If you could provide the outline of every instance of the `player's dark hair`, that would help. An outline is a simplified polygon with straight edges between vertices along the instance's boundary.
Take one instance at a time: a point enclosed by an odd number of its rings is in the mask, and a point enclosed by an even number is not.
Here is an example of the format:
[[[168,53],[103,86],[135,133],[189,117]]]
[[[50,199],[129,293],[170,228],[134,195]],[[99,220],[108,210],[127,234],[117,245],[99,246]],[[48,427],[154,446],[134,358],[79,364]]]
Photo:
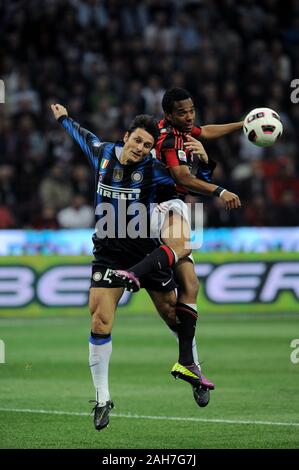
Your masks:
[[[190,93],[186,90],[182,88],[176,87],[175,87],[166,91],[163,97],[162,102],[162,107],[164,112],[167,113],[172,113],[174,106],[174,102],[185,100],[190,98],[193,99]]]
[[[130,134],[129,135],[133,132],[138,128],[141,128],[148,132],[154,139],[155,144],[156,143],[158,139],[159,135],[159,131],[157,121],[153,116],[145,114],[140,114],[142,115],[137,115],[130,124],[128,130],[127,128],[127,132]]]

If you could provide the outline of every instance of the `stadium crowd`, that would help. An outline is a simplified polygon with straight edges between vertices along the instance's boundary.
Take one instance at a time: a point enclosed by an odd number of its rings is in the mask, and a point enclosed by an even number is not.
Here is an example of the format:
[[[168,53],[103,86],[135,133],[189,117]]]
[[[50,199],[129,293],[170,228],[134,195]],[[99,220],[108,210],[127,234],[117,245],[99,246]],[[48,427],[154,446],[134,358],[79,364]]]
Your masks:
[[[69,109],[71,116],[104,140],[116,141],[134,116],[144,112],[162,116],[161,99],[166,88],[177,86],[188,89],[195,99],[198,124],[221,123],[239,121],[254,107],[268,106],[280,113],[284,126],[284,135],[275,146],[265,149],[250,144],[241,133],[235,133],[206,145],[207,153],[218,162],[214,175],[216,183],[239,194],[243,205],[239,211],[225,212],[216,197],[205,203],[205,224],[210,227],[227,226],[299,226],[298,206],[299,198],[299,105],[291,101],[291,81],[299,76],[299,3],[294,1],[289,2],[289,8],[280,9],[280,0],[224,0],[220,2],[204,0],[60,0],[12,0],[0,3],[0,77],[5,83],[5,103],[0,105],[0,228],[28,228],[93,227],[93,209],[91,172],[81,152],[57,125],[50,110],[50,103],[61,103]]]

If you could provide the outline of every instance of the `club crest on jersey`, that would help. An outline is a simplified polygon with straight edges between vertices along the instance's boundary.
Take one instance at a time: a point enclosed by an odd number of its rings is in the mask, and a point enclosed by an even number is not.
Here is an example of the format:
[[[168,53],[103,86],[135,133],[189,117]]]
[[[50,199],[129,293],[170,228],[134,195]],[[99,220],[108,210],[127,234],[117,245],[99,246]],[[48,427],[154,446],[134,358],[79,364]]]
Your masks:
[[[114,169],[113,174],[113,180],[116,182],[120,182],[123,178],[123,169]]]
[[[108,159],[102,159],[100,166],[101,169],[105,169],[108,165],[109,161]]]
[[[178,150],[178,158],[182,161],[187,162],[187,157],[185,151],[181,150]]]
[[[92,277],[93,277],[93,280],[96,281],[96,282],[101,280],[102,278],[102,273],[100,272],[95,272]]]
[[[136,171],[132,173],[131,178],[133,182],[141,182],[143,180],[143,176],[142,172],[138,171]]]

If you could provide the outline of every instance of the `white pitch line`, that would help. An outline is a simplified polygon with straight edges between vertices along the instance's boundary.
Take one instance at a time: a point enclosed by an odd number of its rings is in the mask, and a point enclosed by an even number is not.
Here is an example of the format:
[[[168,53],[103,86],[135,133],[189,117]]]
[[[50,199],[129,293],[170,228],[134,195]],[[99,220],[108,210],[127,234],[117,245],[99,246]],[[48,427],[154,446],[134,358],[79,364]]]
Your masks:
[[[180,417],[166,416],[152,416],[131,414],[127,414],[119,413],[120,414],[111,413],[110,416],[117,418],[142,419],[156,420],[177,421],[205,422],[210,423],[233,424],[263,425],[280,426],[299,426],[299,423],[276,422],[264,421],[235,420],[207,418]],[[9,412],[33,413],[44,414],[62,415],[77,416],[90,416],[92,413],[80,412],[73,412],[53,410],[24,409],[6,408],[0,408],[0,411]]]

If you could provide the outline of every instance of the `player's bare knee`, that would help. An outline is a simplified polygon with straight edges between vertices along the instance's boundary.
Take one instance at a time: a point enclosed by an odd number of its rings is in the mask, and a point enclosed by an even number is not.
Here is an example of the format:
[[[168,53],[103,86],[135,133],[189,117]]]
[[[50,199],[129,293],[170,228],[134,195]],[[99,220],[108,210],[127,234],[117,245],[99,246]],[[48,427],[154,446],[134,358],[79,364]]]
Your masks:
[[[185,243],[183,242],[176,243],[172,242],[169,242],[168,245],[176,254],[178,259],[181,259],[189,256],[192,252],[192,250],[185,247]]]
[[[92,314],[92,330],[94,333],[103,334],[107,334],[111,332],[112,328],[112,318],[106,317],[101,314],[102,313],[97,310]]]
[[[184,258],[189,256],[190,254],[191,256],[192,250],[190,249],[188,249],[184,247],[182,249],[182,254],[181,252],[180,258]]]
[[[186,303],[196,303],[196,301],[199,289],[199,282],[197,277],[195,277],[187,283],[182,283],[179,288],[179,293],[180,301]]]

